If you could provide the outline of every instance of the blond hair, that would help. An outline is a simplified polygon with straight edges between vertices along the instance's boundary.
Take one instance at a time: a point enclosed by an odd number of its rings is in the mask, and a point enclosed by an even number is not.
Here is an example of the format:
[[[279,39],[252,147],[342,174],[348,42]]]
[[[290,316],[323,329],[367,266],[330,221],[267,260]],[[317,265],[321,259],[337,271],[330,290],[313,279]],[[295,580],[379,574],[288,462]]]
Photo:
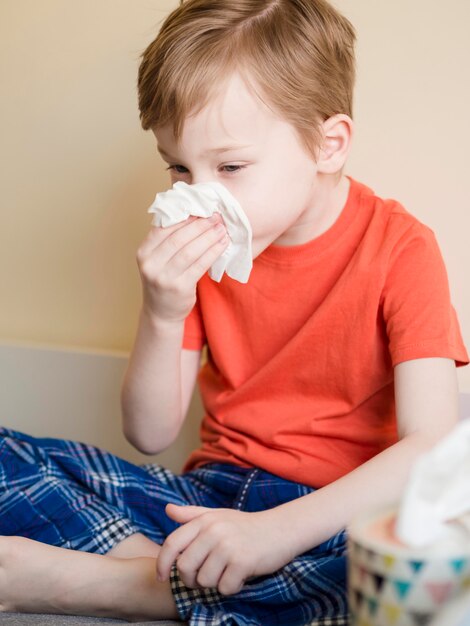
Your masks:
[[[224,80],[237,71],[265,104],[295,127],[306,148],[314,157],[322,141],[321,122],[338,113],[344,113],[352,118],[355,65],[354,46],[356,38],[354,26],[325,0],[181,0],[181,4],[165,20],[157,37],[144,51],[138,74],[138,93],[141,124],[145,130],[171,123],[176,141],[180,139],[186,117],[201,111],[223,86]]]

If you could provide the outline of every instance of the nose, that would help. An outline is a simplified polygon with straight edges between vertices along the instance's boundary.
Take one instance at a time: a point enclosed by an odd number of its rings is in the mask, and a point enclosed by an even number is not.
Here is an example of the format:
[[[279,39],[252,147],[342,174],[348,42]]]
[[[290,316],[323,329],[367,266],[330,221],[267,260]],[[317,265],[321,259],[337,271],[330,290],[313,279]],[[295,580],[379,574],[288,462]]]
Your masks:
[[[205,175],[207,176],[191,176],[189,185],[190,184],[195,185],[193,184],[203,183],[214,182],[215,178],[212,176]]]
[[[212,182],[216,180],[214,173],[210,169],[206,167],[207,168],[203,168],[193,169],[189,174],[189,184],[194,184]]]

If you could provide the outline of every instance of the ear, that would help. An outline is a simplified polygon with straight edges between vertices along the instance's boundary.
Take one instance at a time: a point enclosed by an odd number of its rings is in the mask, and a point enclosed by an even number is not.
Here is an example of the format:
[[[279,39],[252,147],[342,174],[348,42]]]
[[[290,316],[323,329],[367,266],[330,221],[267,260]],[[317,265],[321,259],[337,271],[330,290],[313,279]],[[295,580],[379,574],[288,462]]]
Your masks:
[[[323,133],[323,141],[317,163],[318,172],[328,174],[334,174],[342,169],[350,151],[354,129],[354,124],[351,118],[344,114],[337,114],[324,121],[322,125]]]

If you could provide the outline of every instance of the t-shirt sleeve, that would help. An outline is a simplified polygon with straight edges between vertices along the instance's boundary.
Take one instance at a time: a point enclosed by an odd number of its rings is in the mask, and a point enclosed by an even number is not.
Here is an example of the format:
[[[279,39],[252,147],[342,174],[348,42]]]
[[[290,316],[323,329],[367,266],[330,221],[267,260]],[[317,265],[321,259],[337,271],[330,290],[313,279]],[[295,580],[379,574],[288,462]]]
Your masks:
[[[201,350],[206,342],[205,332],[199,302],[197,301],[192,310],[185,321],[182,349],[195,350]]]
[[[444,262],[434,234],[430,229],[418,222],[411,227],[395,246],[391,256],[383,292],[383,311],[389,343],[389,348],[393,365],[412,359],[432,357],[450,358],[455,360],[457,366],[466,365],[469,361],[467,352],[463,342],[456,313],[451,303],[448,279]]]

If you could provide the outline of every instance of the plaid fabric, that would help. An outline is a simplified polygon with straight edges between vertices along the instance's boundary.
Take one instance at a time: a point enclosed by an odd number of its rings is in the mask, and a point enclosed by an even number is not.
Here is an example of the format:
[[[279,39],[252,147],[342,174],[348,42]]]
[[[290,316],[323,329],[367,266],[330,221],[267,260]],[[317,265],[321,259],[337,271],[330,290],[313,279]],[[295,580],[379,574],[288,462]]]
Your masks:
[[[268,509],[312,492],[312,488],[289,481],[255,468],[243,468],[227,464],[210,464],[179,476],[156,464],[134,465],[105,451],[83,443],[47,438],[36,438],[0,427],[0,534],[24,536],[49,544],[72,549],[104,554],[129,535],[140,532],[159,544],[179,525],[165,515],[164,508],[168,502],[237,509],[251,512]],[[249,579],[238,594],[223,596],[215,589],[191,589],[186,587],[173,566],[170,580],[180,617],[192,626],[288,626],[346,626],[348,622],[346,594],[346,535],[344,531],[299,557],[273,574]]]

